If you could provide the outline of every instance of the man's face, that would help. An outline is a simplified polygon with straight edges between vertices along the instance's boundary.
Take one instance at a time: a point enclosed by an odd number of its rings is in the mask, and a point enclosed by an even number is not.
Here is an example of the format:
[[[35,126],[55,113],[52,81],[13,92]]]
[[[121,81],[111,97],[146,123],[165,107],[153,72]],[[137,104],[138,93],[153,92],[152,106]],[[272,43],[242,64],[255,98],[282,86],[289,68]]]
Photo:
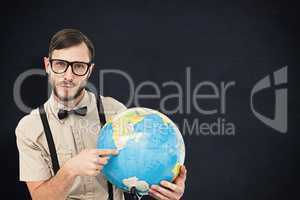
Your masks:
[[[91,66],[88,72],[84,76],[80,76],[73,74],[71,67],[72,66],[68,66],[67,71],[63,73],[59,74],[54,73],[51,68],[49,60],[50,59],[45,57],[44,60],[45,68],[48,74],[49,78],[49,82],[53,89],[54,95],[60,100],[65,102],[70,101],[75,99],[81,95],[93,68],[93,66]],[[90,61],[89,51],[85,43],[81,43],[81,44],[67,48],[63,49],[53,50],[51,59],[58,59],[65,60],[71,62],[76,61],[89,63]]]

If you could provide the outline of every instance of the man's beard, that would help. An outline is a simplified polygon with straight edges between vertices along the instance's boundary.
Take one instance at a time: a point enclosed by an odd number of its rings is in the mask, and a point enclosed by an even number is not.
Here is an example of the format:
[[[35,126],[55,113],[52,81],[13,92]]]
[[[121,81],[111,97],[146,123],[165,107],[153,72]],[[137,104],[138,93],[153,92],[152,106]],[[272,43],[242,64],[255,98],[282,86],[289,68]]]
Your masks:
[[[77,86],[74,83],[66,81],[62,81],[55,83],[54,79],[53,79],[50,74],[48,77],[48,82],[51,86],[54,94],[59,100],[67,104],[67,103],[72,101],[79,97],[80,96],[82,92],[85,88],[87,84],[87,79],[83,80],[76,91],[75,91],[74,95],[70,96],[69,97],[67,92],[67,95],[60,95],[57,88],[58,87],[62,85],[70,85],[74,87]]]
[[[80,86],[77,90],[74,95],[70,96],[61,96],[58,92],[56,86],[54,86],[53,90],[54,94],[60,101],[64,102],[68,102],[73,100],[80,96],[80,95],[84,89],[85,87],[84,85],[80,85]]]

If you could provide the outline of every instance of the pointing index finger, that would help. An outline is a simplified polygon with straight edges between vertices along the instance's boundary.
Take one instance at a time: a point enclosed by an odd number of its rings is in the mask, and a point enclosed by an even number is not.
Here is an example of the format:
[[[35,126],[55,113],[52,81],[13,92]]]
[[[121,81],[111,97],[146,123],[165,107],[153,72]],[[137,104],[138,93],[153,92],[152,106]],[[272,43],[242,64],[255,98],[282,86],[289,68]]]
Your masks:
[[[117,155],[118,154],[118,150],[116,149],[97,149],[97,154],[100,156]]]

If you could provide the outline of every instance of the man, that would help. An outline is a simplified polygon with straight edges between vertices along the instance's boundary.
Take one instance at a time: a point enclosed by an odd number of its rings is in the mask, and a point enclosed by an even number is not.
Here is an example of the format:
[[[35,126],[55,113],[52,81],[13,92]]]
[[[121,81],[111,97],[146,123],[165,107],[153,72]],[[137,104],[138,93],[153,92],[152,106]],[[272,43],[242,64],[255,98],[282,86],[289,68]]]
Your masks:
[[[55,34],[51,40],[49,50],[49,56],[44,58],[45,69],[48,75],[49,81],[52,87],[52,94],[45,104],[39,109],[35,109],[28,115],[21,119],[16,129],[17,145],[19,150],[20,164],[20,180],[25,181],[33,199],[49,200],[78,199],[93,199],[106,200],[111,195],[108,194],[109,186],[105,178],[101,173],[101,170],[108,161],[110,156],[117,156],[118,152],[114,149],[102,150],[96,149],[96,141],[98,137],[100,126],[99,128],[98,101],[102,105],[106,119],[110,119],[114,115],[126,109],[124,105],[110,97],[96,97],[85,89],[86,84],[94,68],[92,61],[94,56],[94,47],[91,41],[83,34],[80,31],[72,29],[63,29]],[[183,195],[186,176],[186,169],[182,165],[179,176],[173,183],[164,181],[158,186],[152,186],[150,190],[150,195],[157,199],[179,199]],[[112,191],[112,196],[114,200],[119,200],[124,199],[123,192],[113,186]],[[53,158],[53,149],[51,143],[47,135],[49,131],[55,148],[54,153],[58,156]],[[56,157],[59,164],[59,169],[55,170],[55,159]],[[42,113],[46,113],[43,120]]]

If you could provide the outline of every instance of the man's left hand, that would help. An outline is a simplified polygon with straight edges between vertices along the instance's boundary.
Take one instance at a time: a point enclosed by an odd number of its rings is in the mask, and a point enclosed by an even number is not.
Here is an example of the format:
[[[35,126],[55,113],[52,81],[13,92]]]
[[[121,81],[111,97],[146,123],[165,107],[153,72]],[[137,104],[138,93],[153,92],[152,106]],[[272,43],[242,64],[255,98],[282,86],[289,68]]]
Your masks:
[[[185,188],[185,183],[187,170],[186,170],[185,166],[181,166],[179,175],[176,178],[173,183],[166,181],[161,181],[160,186],[156,185],[152,185],[150,191],[149,189],[149,194],[156,199],[161,200],[179,200],[182,196],[184,192]]]

